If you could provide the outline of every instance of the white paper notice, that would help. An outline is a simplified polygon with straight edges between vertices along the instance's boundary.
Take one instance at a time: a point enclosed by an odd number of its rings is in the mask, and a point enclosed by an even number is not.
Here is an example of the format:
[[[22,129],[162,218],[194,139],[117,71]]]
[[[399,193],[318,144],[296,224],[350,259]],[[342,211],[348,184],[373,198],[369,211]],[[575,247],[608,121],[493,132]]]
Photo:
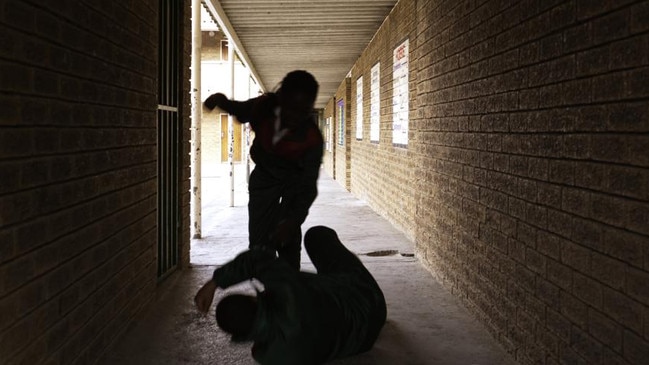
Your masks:
[[[408,78],[408,50],[409,42],[406,40],[393,51],[393,139],[393,144],[400,145],[408,145],[408,123],[409,101]]]
[[[371,72],[371,89],[370,120],[370,140],[373,142],[379,142],[380,118],[380,63],[378,63],[372,67]]]

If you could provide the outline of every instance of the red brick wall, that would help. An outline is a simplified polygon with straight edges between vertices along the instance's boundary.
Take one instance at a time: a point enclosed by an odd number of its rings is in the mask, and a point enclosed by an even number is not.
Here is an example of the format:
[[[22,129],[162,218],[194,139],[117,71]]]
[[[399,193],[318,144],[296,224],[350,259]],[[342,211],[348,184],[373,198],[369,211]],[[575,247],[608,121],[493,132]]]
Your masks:
[[[44,362],[55,364],[93,363],[107,346],[123,331],[144,303],[151,299],[156,282],[156,138],[158,19],[158,1],[113,2],[108,1],[60,2],[26,1],[3,1],[0,5],[0,346],[0,359],[3,364],[34,364]],[[185,222],[182,250],[188,253],[189,224]],[[183,217],[188,215],[188,194],[183,193]],[[188,179],[188,169],[183,169],[183,177]]]
[[[366,201],[415,240],[417,256],[484,324],[521,364],[645,364],[649,355],[649,1],[434,0],[401,0],[352,69],[352,98],[355,102],[355,79],[364,75],[364,139],[352,143],[352,192]],[[390,145],[391,107],[391,51],[406,36],[411,40],[410,144],[405,150]],[[369,143],[369,70],[377,61],[381,62],[381,141],[377,144]]]

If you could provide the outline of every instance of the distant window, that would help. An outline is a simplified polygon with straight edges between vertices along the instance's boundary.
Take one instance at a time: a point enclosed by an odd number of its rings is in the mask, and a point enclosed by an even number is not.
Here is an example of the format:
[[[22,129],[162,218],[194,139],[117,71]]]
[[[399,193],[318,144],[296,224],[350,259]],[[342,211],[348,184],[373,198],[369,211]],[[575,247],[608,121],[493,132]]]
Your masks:
[[[228,49],[229,45],[228,40],[221,40],[221,60],[223,61],[227,61],[228,59]]]

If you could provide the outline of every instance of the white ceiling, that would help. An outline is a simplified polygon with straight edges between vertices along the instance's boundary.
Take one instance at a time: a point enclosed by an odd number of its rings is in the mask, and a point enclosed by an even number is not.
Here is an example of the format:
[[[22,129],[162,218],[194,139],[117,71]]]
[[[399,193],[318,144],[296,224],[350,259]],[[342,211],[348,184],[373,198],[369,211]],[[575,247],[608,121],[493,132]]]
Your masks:
[[[394,6],[398,0],[324,0],[318,1],[298,0],[203,0],[211,10],[222,11],[222,15],[214,14],[224,22],[223,28],[230,27],[231,37],[235,42],[265,91],[272,91],[279,83],[285,74],[296,69],[307,70],[315,76],[320,85],[320,91],[316,107],[323,108],[336,91],[342,81]]]

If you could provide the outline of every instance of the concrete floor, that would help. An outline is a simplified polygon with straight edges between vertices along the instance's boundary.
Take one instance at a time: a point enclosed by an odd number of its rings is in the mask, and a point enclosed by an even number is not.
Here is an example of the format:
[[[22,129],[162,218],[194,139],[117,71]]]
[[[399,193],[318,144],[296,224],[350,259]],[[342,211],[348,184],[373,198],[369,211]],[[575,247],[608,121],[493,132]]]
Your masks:
[[[413,255],[413,244],[389,223],[371,210],[367,204],[355,198],[323,171],[319,183],[319,194],[303,227],[304,232],[312,225],[326,225],[336,230],[343,243],[359,256],[373,274],[384,292],[388,307],[388,319],[374,348],[365,354],[335,361],[330,364],[367,365],[420,364],[460,365],[515,364],[512,360],[481,325],[421,266]],[[160,285],[155,299],[145,310],[120,341],[100,360],[99,364],[255,364],[250,355],[250,344],[231,344],[227,335],[217,328],[212,310],[211,315],[203,315],[194,310],[193,299],[195,292],[211,275],[216,266],[228,261],[247,247],[247,197],[244,174],[245,165],[235,166],[235,207],[229,207],[229,188],[228,165],[224,166],[203,179],[203,238],[192,242],[192,268],[175,273]],[[314,270],[304,252],[302,262],[303,270]],[[247,283],[227,291],[248,291]],[[224,293],[219,291],[215,303]]]

